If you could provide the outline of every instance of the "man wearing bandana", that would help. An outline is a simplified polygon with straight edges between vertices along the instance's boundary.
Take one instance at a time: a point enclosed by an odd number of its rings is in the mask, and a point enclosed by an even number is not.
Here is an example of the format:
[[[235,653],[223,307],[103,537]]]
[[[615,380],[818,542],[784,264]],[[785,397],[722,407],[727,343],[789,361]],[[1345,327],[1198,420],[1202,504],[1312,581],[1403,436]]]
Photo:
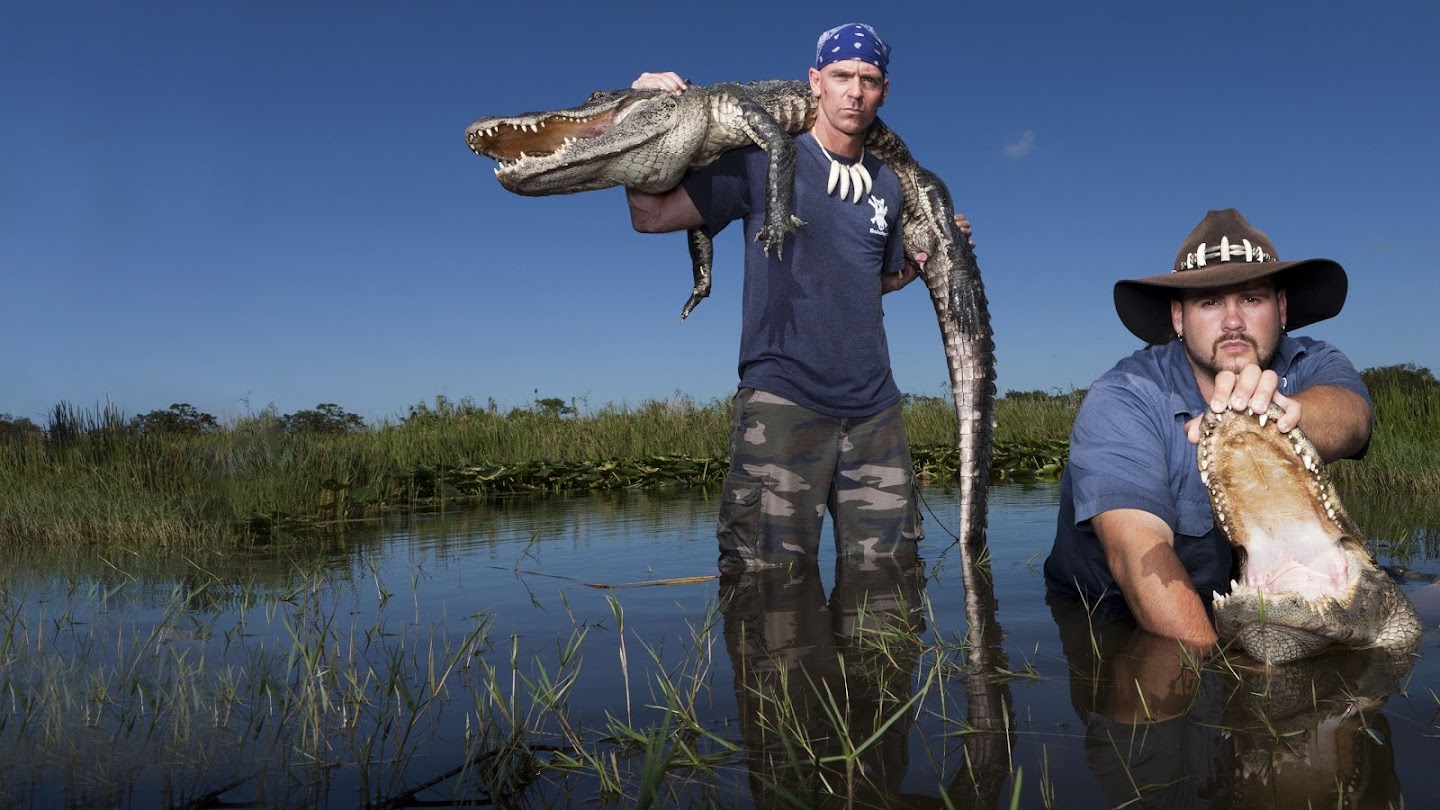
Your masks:
[[[755,569],[814,565],[825,512],[832,515],[837,552],[843,559],[917,558],[917,544],[923,535],[899,390],[892,377],[880,296],[908,285],[920,270],[904,256],[901,232],[903,197],[896,173],[864,149],[867,132],[887,98],[890,48],[869,25],[851,23],[821,34],[808,81],[820,107],[814,126],[796,137],[795,215],[806,223],[768,255],[755,237],[765,218],[767,154],[757,146],[736,150],[689,174],[675,190],[658,195],[626,191],[634,229],[649,234],[701,227],[712,236],[737,219],[745,230],[745,272],[738,390],[733,400],[730,468],[724,487],[717,529],[721,569]],[[632,87],[684,92],[687,83],[674,72],[643,73]],[[966,235],[970,225],[956,217]]]

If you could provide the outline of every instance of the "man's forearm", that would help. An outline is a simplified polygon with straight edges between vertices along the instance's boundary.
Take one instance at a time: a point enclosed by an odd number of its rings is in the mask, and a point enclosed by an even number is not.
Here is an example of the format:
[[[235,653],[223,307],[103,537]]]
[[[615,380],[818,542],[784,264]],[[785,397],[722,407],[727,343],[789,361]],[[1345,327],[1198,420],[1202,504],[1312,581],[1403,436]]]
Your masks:
[[[1136,509],[1117,509],[1097,515],[1092,522],[1104,548],[1108,566],[1138,623],[1147,631],[1166,638],[1176,639],[1198,649],[1207,650],[1219,640],[1202,601],[1172,546],[1173,536],[1168,526],[1158,516]]]
[[[1291,398],[1301,403],[1301,421],[1299,426],[1314,445],[1326,462],[1353,456],[1363,448],[1369,440],[1372,427],[1372,410],[1363,398],[1351,390],[1336,386],[1316,386],[1296,394]]]
[[[699,227],[704,224],[703,218],[682,185],[660,194],[651,194],[627,188],[626,195],[631,217],[632,226],[636,231],[644,233],[665,233]]]

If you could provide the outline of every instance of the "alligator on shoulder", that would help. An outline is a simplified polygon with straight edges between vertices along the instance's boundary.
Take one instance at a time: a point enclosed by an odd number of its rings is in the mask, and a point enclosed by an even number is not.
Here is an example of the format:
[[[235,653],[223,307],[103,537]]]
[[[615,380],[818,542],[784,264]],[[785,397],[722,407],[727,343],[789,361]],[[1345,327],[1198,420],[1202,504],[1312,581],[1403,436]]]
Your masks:
[[[1214,597],[1216,628],[1223,643],[1233,641],[1253,657],[1270,665],[1308,657],[1331,647],[1389,650],[1406,654],[1418,645],[1423,630],[1416,611],[1397,584],[1376,564],[1366,540],[1341,503],[1317,450],[1298,427],[1282,434],[1275,424],[1282,412],[1274,406],[1261,416],[1231,411],[1205,414],[1197,457],[1200,473],[1209,493],[1216,520],[1241,558],[1241,576],[1228,595]]]
[[[523,195],[567,194],[620,185],[655,194],[675,188],[689,169],[705,165],[727,150],[757,143],[769,154],[766,221],[756,237],[779,254],[785,236],[804,224],[792,214],[795,156],[792,134],[808,129],[818,112],[818,103],[804,80],[694,86],[677,95],[657,90],[621,90],[595,93],[579,107],[478,119],[467,128],[466,139],[472,151],[500,162],[495,175],[504,188]],[[904,194],[903,237],[907,255],[928,254],[922,273],[940,325],[956,409],[961,491],[959,536],[968,543],[982,541],[994,411],[994,344],[986,300],[974,253],[954,222],[954,205],[946,185],[916,162],[904,142],[877,119],[867,135],[866,149],[898,174]],[[709,235],[697,229],[688,234],[695,287],[681,314],[683,319],[710,292],[713,249]]]

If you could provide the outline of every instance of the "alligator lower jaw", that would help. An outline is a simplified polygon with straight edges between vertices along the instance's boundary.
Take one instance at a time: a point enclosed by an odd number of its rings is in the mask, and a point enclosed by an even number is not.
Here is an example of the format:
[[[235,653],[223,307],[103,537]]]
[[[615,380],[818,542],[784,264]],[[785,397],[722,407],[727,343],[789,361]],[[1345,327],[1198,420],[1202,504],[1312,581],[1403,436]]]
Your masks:
[[[1333,646],[1362,646],[1347,637],[1351,634],[1345,629],[1354,626],[1355,619],[1348,616],[1344,601],[1331,596],[1309,598],[1293,592],[1274,593],[1261,591],[1233,581],[1231,594],[1212,596],[1217,631],[1222,638],[1231,639],[1250,656],[1266,664],[1281,664],[1307,657]]]

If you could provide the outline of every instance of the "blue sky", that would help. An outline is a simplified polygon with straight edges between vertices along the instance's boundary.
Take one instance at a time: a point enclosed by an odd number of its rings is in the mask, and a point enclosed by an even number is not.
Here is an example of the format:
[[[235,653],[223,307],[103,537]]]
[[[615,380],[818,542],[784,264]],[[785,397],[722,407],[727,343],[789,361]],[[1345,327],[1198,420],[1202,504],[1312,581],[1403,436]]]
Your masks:
[[[0,42],[0,269],[6,305],[0,323],[0,412],[41,420],[58,401],[91,408],[108,400],[130,415],[185,402],[227,419],[272,405],[287,413],[330,401],[375,422],[439,395],[526,406],[534,396],[581,399],[593,408],[687,394],[703,401],[729,395],[737,375],[741,236],[731,228],[718,241],[715,293],[682,325],[677,316],[691,284],[683,236],[633,233],[620,189],[535,199],[506,193],[462,139],[473,118],[579,104],[591,91],[625,86],[642,70],[674,69],[697,83],[803,77],[819,31],[845,21],[868,21],[893,45],[891,96],[881,115],[944,180],[973,222],[995,329],[1000,390],[1081,388],[1138,344],[1117,321],[1110,298],[1114,280],[1167,271],[1180,241],[1208,208],[1237,207],[1275,240],[1281,258],[1333,257],[1350,271],[1351,297],[1339,318],[1302,331],[1340,344],[1360,368],[1408,362],[1440,370],[1434,275],[1440,255],[1440,106],[1432,100],[1440,78],[1440,5],[1432,2],[990,3],[788,4],[739,0],[718,6],[559,2],[539,3],[24,2],[7,5]],[[901,390],[925,395],[949,391],[938,331],[922,283],[885,299],[893,364]]]

